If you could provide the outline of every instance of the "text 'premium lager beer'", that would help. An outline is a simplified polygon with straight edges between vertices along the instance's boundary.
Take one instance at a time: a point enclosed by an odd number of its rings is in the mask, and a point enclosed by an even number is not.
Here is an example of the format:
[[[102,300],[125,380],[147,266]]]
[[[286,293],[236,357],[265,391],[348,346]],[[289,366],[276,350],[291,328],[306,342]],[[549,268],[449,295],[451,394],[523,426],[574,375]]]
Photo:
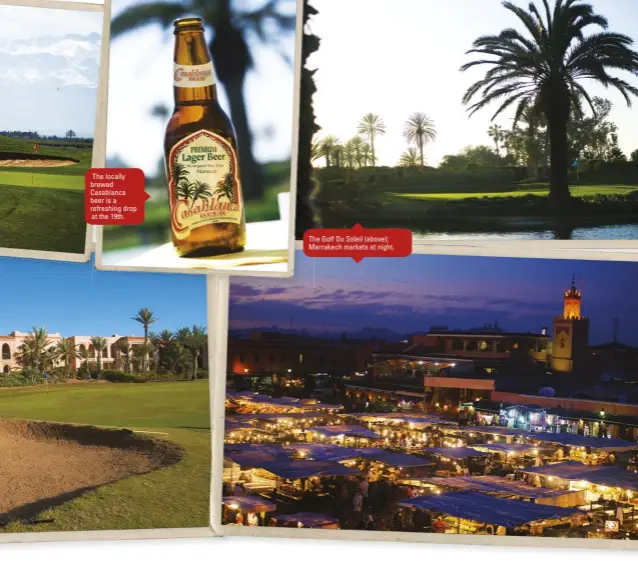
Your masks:
[[[213,64],[205,41],[202,20],[198,18],[188,18],[175,21],[174,82],[175,109],[167,127],[164,146],[169,187],[172,241],[179,256],[198,257],[243,251],[245,244],[245,216],[235,133],[231,122],[218,103]]]

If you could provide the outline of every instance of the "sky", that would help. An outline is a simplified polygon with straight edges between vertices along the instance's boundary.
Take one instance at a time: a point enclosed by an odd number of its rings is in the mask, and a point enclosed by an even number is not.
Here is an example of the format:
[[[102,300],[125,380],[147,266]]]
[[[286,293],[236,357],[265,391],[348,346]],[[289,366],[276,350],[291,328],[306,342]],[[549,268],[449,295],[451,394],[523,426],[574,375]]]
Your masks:
[[[199,325],[206,326],[207,317],[205,276],[195,275],[163,274],[95,271],[93,263],[71,263],[0,257],[0,277],[2,281],[2,312],[0,316],[0,334],[7,334],[15,330],[28,333],[34,327],[46,327],[50,333],[58,332],[65,336],[79,335],[86,336],[136,335],[143,336],[143,327],[131,319],[141,307],[148,307],[160,320],[151,327],[152,331],[175,330],[186,326]]]
[[[112,40],[110,59],[107,158],[119,157],[130,167],[138,167],[148,174],[154,174],[163,155],[163,144],[166,122],[151,115],[151,110],[156,104],[163,103],[172,111],[174,105],[172,76],[174,39],[171,28],[163,31],[158,24],[153,24]],[[287,160],[291,155],[293,112],[293,69],[280,55],[278,50],[259,44],[252,35],[249,39],[256,67],[249,73],[245,89],[250,123],[255,139],[254,153],[260,162]],[[282,38],[278,48],[292,60],[294,56],[294,33]],[[266,0],[236,0],[232,3],[240,10],[254,9],[265,4]],[[140,0],[112,0],[112,13],[114,17],[127,7],[138,4]],[[228,112],[228,103],[223,89],[218,87],[222,107]],[[284,12],[290,12],[285,8],[295,5],[293,0],[279,0]]]
[[[34,7],[0,5],[0,130],[35,131],[41,134],[63,136],[70,128],[80,137],[92,137],[94,132],[99,61],[103,15],[98,12]]]
[[[563,313],[563,292],[570,287],[573,274],[578,285],[583,281],[582,313],[590,319],[590,344],[612,341],[614,317],[619,319],[619,341],[638,346],[638,299],[634,296],[638,285],[638,263],[472,257],[464,256],[413,255],[404,259],[364,259],[359,265],[350,259],[310,258],[297,251],[294,279],[233,280],[231,288],[230,329],[271,328],[305,330],[311,333],[355,333],[364,328],[388,328],[402,335],[428,330],[433,326],[446,326],[450,329],[471,329],[496,321],[506,331],[539,333],[544,326],[551,329],[553,317]]]
[[[483,75],[488,66],[463,73],[459,71],[461,65],[470,61],[472,55],[464,55],[478,36],[498,33],[505,28],[518,27],[518,20],[513,14],[501,7],[501,0],[341,0],[310,0],[319,12],[311,22],[312,32],[321,38],[320,50],[309,58],[308,67],[316,70],[317,92],[314,97],[314,107],[321,130],[319,136],[334,135],[344,142],[356,135],[357,124],[363,115],[370,112],[383,116],[388,134],[374,141],[379,165],[396,165],[407,146],[402,136],[403,125],[411,113],[423,112],[435,121],[438,134],[436,141],[425,149],[427,164],[436,166],[446,154],[457,154],[467,145],[494,144],[487,134],[491,117],[499,106],[479,112],[469,119],[461,100],[468,87]],[[610,119],[619,126],[619,144],[627,155],[638,148],[638,128],[634,126],[638,112],[627,108],[621,94],[584,82],[590,94],[606,97],[615,104]],[[592,0],[595,9],[607,17],[612,31],[626,34],[638,40],[638,3],[634,0]],[[513,111],[495,121],[503,127],[511,128]],[[516,4],[527,7],[529,0],[513,0]],[[638,78],[629,76],[628,80],[638,87]]]

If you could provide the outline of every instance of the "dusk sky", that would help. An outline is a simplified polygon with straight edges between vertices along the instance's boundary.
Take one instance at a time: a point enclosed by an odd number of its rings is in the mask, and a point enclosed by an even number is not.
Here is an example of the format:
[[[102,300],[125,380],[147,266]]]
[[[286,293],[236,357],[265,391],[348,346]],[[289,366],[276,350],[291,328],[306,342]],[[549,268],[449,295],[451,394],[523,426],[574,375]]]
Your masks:
[[[2,312],[0,316],[0,335],[16,330],[26,332],[35,327],[46,327],[50,333],[59,332],[64,336],[79,335],[101,336],[120,335],[143,335],[142,325],[130,319],[141,307],[147,307],[161,320],[152,326],[153,331],[174,330],[185,326],[206,325],[206,299],[205,276],[195,275],[104,272],[95,270],[93,264],[66,263],[25,259],[0,258],[0,268]]]
[[[638,263],[414,255],[405,259],[365,259],[358,264],[349,259],[311,259],[297,251],[294,279],[233,280],[231,291],[230,328],[238,329],[274,326],[283,329],[307,330],[312,333],[356,332],[363,328],[388,328],[402,335],[427,330],[432,326],[446,326],[452,329],[468,329],[497,321],[504,330],[522,332],[539,332],[544,327],[551,328],[553,316],[562,313],[563,293],[570,285],[573,274],[579,284],[583,278],[583,314],[590,318],[590,344],[610,342],[613,337],[613,319],[620,319],[619,341],[638,346],[638,299],[634,297],[638,284]]]

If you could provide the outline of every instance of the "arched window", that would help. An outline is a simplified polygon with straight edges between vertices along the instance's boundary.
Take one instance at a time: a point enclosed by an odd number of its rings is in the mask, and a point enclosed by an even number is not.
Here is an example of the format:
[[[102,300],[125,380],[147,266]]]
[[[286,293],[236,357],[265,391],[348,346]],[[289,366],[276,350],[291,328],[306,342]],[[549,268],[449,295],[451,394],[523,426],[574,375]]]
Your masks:
[[[96,354],[95,353],[95,349],[93,345],[89,345],[89,357],[91,358],[95,358]]]
[[[10,369],[8,365],[5,365],[3,368],[3,373],[5,373],[5,374],[10,372]]]
[[[11,351],[9,345],[6,343],[2,345],[2,358],[3,360],[7,360],[11,359]]]
[[[104,358],[108,358],[108,348],[109,347],[105,346],[102,351],[102,357]]]
[[[82,354],[86,352],[86,348],[84,344],[81,344],[79,347],[79,353]]]

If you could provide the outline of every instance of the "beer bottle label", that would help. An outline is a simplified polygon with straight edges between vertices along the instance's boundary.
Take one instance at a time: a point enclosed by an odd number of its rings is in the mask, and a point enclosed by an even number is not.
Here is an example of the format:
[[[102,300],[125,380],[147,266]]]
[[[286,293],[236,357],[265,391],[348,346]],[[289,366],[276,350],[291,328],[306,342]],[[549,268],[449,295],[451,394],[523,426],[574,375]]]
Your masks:
[[[186,137],[175,144],[169,153],[168,170],[172,229],[177,239],[186,239],[193,229],[212,224],[225,223],[241,224],[242,215],[242,199],[236,153],[228,140],[207,130],[200,130]]]
[[[215,78],[212,63],[210,62],[205,64],[188,66],[184,65],[174,64],[174,86],[181,88],[191,88],[211,86],[215,84]]]

